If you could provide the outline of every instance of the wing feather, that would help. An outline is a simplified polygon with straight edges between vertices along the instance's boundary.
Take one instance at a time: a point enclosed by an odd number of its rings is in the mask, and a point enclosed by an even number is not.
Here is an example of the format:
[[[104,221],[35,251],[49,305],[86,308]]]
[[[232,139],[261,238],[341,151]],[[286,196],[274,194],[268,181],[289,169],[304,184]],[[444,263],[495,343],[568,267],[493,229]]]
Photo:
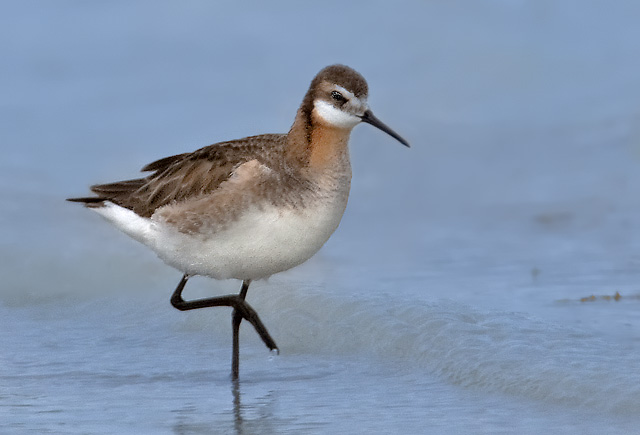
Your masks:
[[[91,190],[96,194],[98,198],[76,198],[75,200],[89,204],[107,200],[129,209],[144,217],[150,217],[156,209],[172,202],[179,202],[192,197],[204,195],[214,191],[231,176],[235,168],[249,160],[257,160],[268,166],[276,164],[283,151],[287,135],[261,135],[207,146],[191,153],[185,153],[163,158],[150,163],[142,168],[142,172],[154,172],[147,177],[91,186]]]

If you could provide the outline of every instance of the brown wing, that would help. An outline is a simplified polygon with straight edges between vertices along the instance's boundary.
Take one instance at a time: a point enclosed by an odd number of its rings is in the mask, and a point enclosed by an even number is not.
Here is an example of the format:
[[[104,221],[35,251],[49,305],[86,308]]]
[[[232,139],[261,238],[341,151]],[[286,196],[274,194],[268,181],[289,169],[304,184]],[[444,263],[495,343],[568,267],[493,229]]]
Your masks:
[[[235,168],[242,163],[256,159],[270,166],[275,155],[281,154],[287,135],[272,135],[256,136],[207,146],[192,153],[186,153],[168,157],[155,161],[145,166],[141,171],[153,171],[154,173],[144,178],[91,186],[91,190],[99,197],[95,198],[77,198],[76,201],[85,202],[88,206],[107,199],[144,217],[150,217],[156,209],[174,201],[181,201],[191,197],[209,193],[217,189],[220,184],[229,178]]]

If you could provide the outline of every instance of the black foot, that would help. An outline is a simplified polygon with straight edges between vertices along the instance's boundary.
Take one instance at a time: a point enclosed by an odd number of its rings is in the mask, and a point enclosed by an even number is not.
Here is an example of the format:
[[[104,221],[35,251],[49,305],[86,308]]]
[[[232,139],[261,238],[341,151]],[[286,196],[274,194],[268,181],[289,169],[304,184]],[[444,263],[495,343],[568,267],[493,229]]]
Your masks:
[[[211,307],[224,306],[228,306],[234,309],[232,317],[233,337],[232,378],[237,380],[239,369],[239,329],[241,321],[245,319],[251,323],[269,350],[274,350],[279,353],[276,343],[272,338],[256,312],[245,300],[249,285],[251,281],[247,280],[243,281],[243,285],[238,295],[230,295],[187,301],[183,299],[181,294],[190,276],[185,274],[175,290],[171,298],[171,304],[177,309],[183,311]]]

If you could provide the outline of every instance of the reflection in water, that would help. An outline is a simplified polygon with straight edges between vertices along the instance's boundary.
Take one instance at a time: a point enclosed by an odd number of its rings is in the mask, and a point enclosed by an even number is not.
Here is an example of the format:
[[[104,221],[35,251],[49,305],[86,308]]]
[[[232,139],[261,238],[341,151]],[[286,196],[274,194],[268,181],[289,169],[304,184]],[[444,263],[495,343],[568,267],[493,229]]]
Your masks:
[[[209,389],[210,398],[189,393],[184,398],[187,402],[178,408],[173,408],[171,412],[175,414],[175,421],[172,425],[172,431],[175,435],[220,433],[240,435],[258,433],[267,435],[280,433],[283,422],[274,415],[277,399],[272,390],[265,388],[263,383],[246,383],[241,387],[240,381],[231,379],[230,386],[231,398],[229,396],[226,383],[216,384],[212,395]],[[212,384],[206,384],[205,389],[209,388]]]
[[[277,400],[273,390],[266,388],[264,384],[260,383],[256,384],[244,384],[244,391],[241,391],[241,385],[239,380],[232,380],[233,412],[233,421],[234,433],[238,435],[259,433],[262,434],[276,434],[281,433],[282,421],[276,417],[274,412]]]
[[[236,434],[244,434],[243,428],[242,409],[241,399],[240,384],[238,379],[234,379],[232,382],[233,405],[234,415],[234,426]]]

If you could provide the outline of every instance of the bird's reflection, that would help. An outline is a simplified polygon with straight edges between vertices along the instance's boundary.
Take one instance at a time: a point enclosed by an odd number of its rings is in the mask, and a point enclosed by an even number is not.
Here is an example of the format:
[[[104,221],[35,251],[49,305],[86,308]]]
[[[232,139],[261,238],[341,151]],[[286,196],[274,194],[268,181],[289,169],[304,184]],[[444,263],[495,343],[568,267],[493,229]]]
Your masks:
[[[242,414],[242,407],[241,398],[240,383],[238,379],[233,379],[232,382],[233,407],[234,411],[234,423],[235,433],[239,435],[244,433],[244,424]]]

